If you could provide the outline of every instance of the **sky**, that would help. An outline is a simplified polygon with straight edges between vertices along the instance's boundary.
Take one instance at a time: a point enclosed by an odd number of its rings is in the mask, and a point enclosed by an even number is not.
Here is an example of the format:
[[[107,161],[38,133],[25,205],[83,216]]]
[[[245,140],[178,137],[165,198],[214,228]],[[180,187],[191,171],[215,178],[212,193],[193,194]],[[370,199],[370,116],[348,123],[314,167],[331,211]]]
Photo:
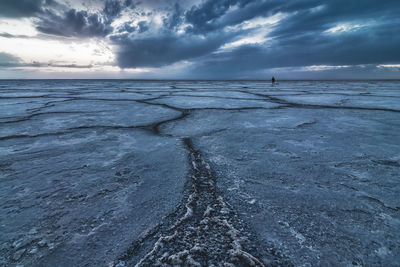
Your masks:
[[[394,0],[184,0],[16,0],[0,0],[0,79],[31,78],[98,78],[143,79],[270,79],[272,75],[279,79],[400,79],[400,0]]]

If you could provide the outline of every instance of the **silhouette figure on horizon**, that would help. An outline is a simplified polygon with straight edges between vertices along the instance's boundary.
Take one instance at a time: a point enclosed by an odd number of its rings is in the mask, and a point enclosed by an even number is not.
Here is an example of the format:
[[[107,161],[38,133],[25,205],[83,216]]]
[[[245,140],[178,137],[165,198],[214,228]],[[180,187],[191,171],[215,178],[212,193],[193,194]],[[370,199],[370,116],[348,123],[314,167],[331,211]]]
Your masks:
[[[271,80],[272,82],[273,85],[275,82],[275,80],[274,75]]]

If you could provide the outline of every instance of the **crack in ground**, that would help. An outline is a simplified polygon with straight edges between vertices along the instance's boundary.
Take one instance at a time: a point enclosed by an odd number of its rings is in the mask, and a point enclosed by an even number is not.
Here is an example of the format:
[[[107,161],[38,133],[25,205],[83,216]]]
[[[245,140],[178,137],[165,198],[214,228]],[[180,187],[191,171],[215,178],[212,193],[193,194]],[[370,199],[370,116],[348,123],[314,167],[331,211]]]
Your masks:
[[[25,134],[18,134],[14,135],[0,136],[0,141],[4,140],[26,138],[35,138],[45,136],[55,136],[70,133],[75,130],[84,129],[105,129],[109,130],[116,129],[140,129],[148,131],[156,135],[161,135],[169,137],[172,135],[166,134],[161,134],[159,128],[164,124],[180,120],[186,118],[192,111],[205,110],[215,110],[238,111],[250,110],[265,109],[270,109],[268,110],[284,108],[287,106],[281,106],[269,108],[259,107],[252,107],[230,108],[193,108],[187,109],[175,107],[166,104],[160,103],[148,103],[145,101],[133,100],[136,102],[144,103],[150,105],[160,106],[181,112],[178,116],[163,120],[142,125],[125,125],[127,126],[119,125],[83,125],[65,129],[61,131],[55,132],[51,132],[41,133],[33,135]],[[46,113],[35,113],[17,120],[11,121],[6,121],[1,123],[17,123],[29,120],[36,116],[50,114],[69,114],[67,113],[75,114],[79,114],[79,112],[48,112]],[[88,112],[82,112],[85,113],[90,113]]]
[[[175,97],[178,96],[198,98],[213,98],[220,99],[237,100],[241,100],[248,101],[246,100],[257,101],[265,101],[265,99],[255,98],[236,97],[228,97],[209,95],[196,95],[178,94],[174,94],[171,96]],[[237,92],[235,91],[226,91],[229,92]]]
[[[21,117],[13,116],[15,117],[2,117],[1,119],[15,118],[18,117],[14,120],[3,121],[0,123],[8,124],[17,123],[27,121],[33,118],[38,116],[49,115],[68,114],[96,114],[99,112],[77,111],[51,111],[53,112],[34,113],[27,116]]]
[[[252,94],[258,96],[264,97],[270,101],[277,104],[286,105],[286,107],[304,108],[315,109],[339,109],[360,110],[379,111],[396,112],[400,112],[400,110],[387,108],[371,107],[367,107],[345,106],[338,106],[328,105],[308,104],[304,104],[287,101],[270,95],[263,94],[251,92],[247,93]]]
[[[200,152],[192,147],[191,140],[186,137],[183,141],[189,153],[189,161],[191,165],[190,180],[190,188],[187,198],[176,211],[167,217],[164,222],[135,243],[131,248],[111,265],[116,266],[233,266],[264,266],[269,265],[273,266],[280,265],[289,266],[293,264],[285,259],[270,246],[270,249],[256,245],[256,238],[247,232],[244,224],[232,209],[216,191],[215,180],[209,165],[203,158]]]

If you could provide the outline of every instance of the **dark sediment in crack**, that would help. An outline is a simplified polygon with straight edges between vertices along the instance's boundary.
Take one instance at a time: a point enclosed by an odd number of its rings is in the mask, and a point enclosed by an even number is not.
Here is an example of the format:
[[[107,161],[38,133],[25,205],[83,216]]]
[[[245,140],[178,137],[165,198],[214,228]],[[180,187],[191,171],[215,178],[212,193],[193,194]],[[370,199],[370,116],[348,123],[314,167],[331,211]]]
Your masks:
[[[313,120],[305,122],[299,124],[294,127],[295,128],[302,128],[316,123],[316,120]]]
[[[396,167],[400,167],[400,162],[396,161],[388,160],[380,160],[376,159],[378,160],[371,160],[375,163],[383,165],[391,166]]]
[[[204,161],[199,151],[194,149],[189,139],[183,139],[189,153],[189,160],[191,165],[190,182],[190,189],[187,197],[175,213],[165,218],[164,222],[135,243],[124,255],[114,262],[113,266],[282,266],[292,266],[291,262],[285,259],[271,247],[267,248],[258,245],[255,236],[246,231],[246,227],[242,221],[218,193],[215,186],[215,179],[208,163]]]
[[[154,134],[159,135],[160,135],[160,130],[159,128],[163,125],[167,123],[173,122],[176,121],[183,119],[189,115],[190,111],[186,110],[182,110],[180,115],[176,117],[166,120],[153,123],[153,124],[149,126],[151,126],[151,130]],[[166,134],[164,134],[164,136],[169,136]]]
[[[61,132],[56,132],[44,133],[33,135],[24,134],[18,135],[12,135],[4,136],[0,137],[0,141],[12,139],[29,138],[34,138],[46,136],[57,136],[62,135],[67,133],[69,131],[59,131]]]

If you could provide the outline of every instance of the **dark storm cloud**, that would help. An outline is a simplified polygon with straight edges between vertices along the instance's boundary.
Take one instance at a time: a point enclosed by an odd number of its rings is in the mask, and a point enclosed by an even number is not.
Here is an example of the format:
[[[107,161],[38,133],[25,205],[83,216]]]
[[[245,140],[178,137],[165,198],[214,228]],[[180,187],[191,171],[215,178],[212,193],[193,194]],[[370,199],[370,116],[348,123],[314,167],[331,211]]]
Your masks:
[[[113,28],[107,23],[96,13],[89,13],[86,11],[76,11],[75,9],[71,9],[62,14],[63,15],[58,15],[50,11],[47,11],[36,24],[36,29],[41,32],[47,34],[69,37],[89,37],[104,36],[112,32]]]
[[[235,5],[238,2],[235,0],[227,0],[215,1],[209,0],[204,2],[199,6],[194,6],[186,12],[185,17],[186,21],[192,25],[187,30],[197,33],[204,33],[209,31],[215,29],[215,25],[212,22],[225,14],[231,6]]]
[[[354,0],[299,0],[295,1],[267,0],[254,1],[250,0],[226,0],[218,1],[208,0],[197,6],[194,6],[184,14],[187,22],[191,24],[190,30],[201,33],[219,29],[223,27],[237,24],[245,20],[251,19],[259,16],[264,17],[270,16],[280,12],[290,14],[290,17],[278,27],[283,31],[292,32],[307,30],[311,30],[326,27],[328,24],[342,21],[360,19],[379,19],[383,17],[385,20],[398,17],[400,10],[400,5],[398,1],[392,0],[381,2],[373,0],[366,0],[362,2]],[[238,7],[230,12],[231,7]]]
[[[132,22],[126,22],[117,28],[117,32],[120,33],[136,33],[138,34],[146,32],[150,28],[147,22],[145,21],[139,21],[136,26],[132,25]],[[117,38],[111,37],[111,39],[118,40],[118,42],[124,38],[119,37]]]
[[[171,13],[170,12],[166,18],[164,18],[163,22],[166,28],[170,29],[174,29],[177,26],[182,22],[182,16],[184,11],[183,11],[178,3],[177,2],[174,6],[174,8]]]
[[[177,61],[190,59],[209,54],[214,51],[224,43],[229,36],[219,35],[210,35],[207,39],[192,35],[185,35],[183,39],[181,36],[166,33],[161,36],[149,37],[137,39],[133,39],[126,35],[111,38],[117,45],[118,43],[117,59],[119,66],[124,68],[139,67],[158,67],[168,65],[177,62]]]
[[[382,32],[377,35],[350,35],[341,38],[327,37],[322,37],[316,40],[307,35],[289,40],[282,41],[268,48],[256,45],[252,45],[242,46],[232,51],[218,54],[205,59],[197,65],[193,71],[200,73],[204,73],[211,74],[215,73],[229,75],[236,75],[246,71],[256,71],[261,69],[289,67],[298,67],[314,65],[354,65],[392,63],[400,62],[400,54],[398,51],[398,44],[400,40],[398,36],[389,36]],[[382,43],[379,38],[390,38],[388,42]],[[369,45],[364,45],[367,41]]]
[[[259,16],[264,17],[270,16],[280,12],[292,12],[316,6],[319,1],[302,0],[294,1],[270,0],[261,0],[257,1],[253,0],[225,0],[219,1],[207,0],[198,5],[194,6],[184,14],[186,21],[192,25],[187,30],[192,32],[205,34],[210,31],[218,30],[227,26],[232,26],[242,22]]]
[[[400,11],[400,5],[399,1],[390,0],[381,2],[370,0],[366,0],[361,2],[353,0],[335,0],[333,1],[299,1],[304,3],[302,6],[300,3],[282,6],[274,9],[279,12],[290,12],[297,11],[284,20],[273,34],[277,36],[284,35],[302,34],[305,32],[311,32],[318,34],[336,24],[344,22],[360,22],[368,20],[374,20],[374,24],[382,22],[386,23],[395,20],[394,23],[398,20],[398,15]]]
[[[42,6],[46,4],[46,1],[40,0],[1,0],[0,3],[0,17],[7,17],[11,18],[24,17],[29,17],[34,15],[41,11],[42,7]]]
[[[104,3],[104,8],[99,12],[89,12],[85,10],[81,10],[69,9],[59,12],[53,9],[47,9],[40,14],[36,23],[36,29],[40,32],[53,35],[69,37],[80,37],[84,38],[89,37],[103,37],[109,34],[114,30],[111,24],[114,20],[120,16],[124,8],[135,6],[132,1],[106,0]]]
[[[138,22],[138,32],[141,33],[146,32],[149,28],[149,27],[146,21],[142,21]]]
[[[400,52],[398,48],[400,43],[400,21],[397,17],[400,5],[397,1],[388,1],[383,5],[373,1],[365,1],[361,6],[351,1],[331,1],[327,2],[315,1],[300,1],[294,4],[274,6],[275,12],[285,12],[296,10],[294,14],[289,13],[288,17],[281,21],[270,35],[273,39],[267,46],[261,45],[249,45],[240,47],[232,51],[217,54],[202,60],[192,71],[200,73],[227,75],[234,76],[247,71],[255,71],[269,68],[318,65],[350,65],[373,64],[387,64],[400,62]],[[326,30],[343,23],[355,24],[362,23],[357,29],[329,34]],[[309,8],[309,3],[313,3],[313,9]]]
[[[185,12],[177,2],[164,18],[163,23],[164,29],[160,32],[151,36],[142,37],[141,33],[148,31],[150,27],[143,21],[139,22],[136,28],[130,24],[125,24],[118,30],[121,32],[125,31],[132,34],[126,34],[119,36],[112,36],[111,39],[116,46],[116,57],[118,65],[123,68],[148,67],[158,67],[172,64],[178,61],[193,59],[199,57],[208,55],[233,38],[236,34],[222,32],[220,31],[209,32],[206,37],[195,33],[189,32],[182,34],[177,34],[177,27],[184,23],[188,23],[185,20]]]
[[[124,23],[120,26],[119,26],[117,30],[119,33],[126,32],[131,33],[137,30],[137,27],[132,25],[132,23],[130,22],[126,22]]]
[[[123,6],[119,0],[107,0],[105,3],[105,8],[104,6],[103,13],[105,18],[107,22],[107,23],[111,23],[115,18],[119,16],[123,8]],[[133,4],[128,2],[127,4],[129,5]]]
[[[399,61],[400,54],[396,48],[400,44],[398,35],[400,22],[396,15],[400,12],[400,4],[396,1],[387,1],[383,3],[369,0],[361,2],[352,0],[348,1],[338,0],[328,1],[306,0],[292,1],[268,0],[262,1],[240,0],[207,0],[182,11],[178,5],[174,6],[164,20],[165,31],[162,36],[154,36],[143,39],[138,36],[133,36],[114,39],[117,48],[117,62],[122,67],[160,66],[173,63],[181,60],[198,58],[196,71],[210,73],[223,72],[227,73],[278,67],[297,66],[305,66],[323,64],[328,65],[389,63]],[[256,44],[248,46],[243,46],[227,52],[215,53],[218,48],[231,41],[234,34],[228,35],[222,31],[227,26],[233,26],[247,20],[259,17],[268,17],[279,13],[287,14],[285,18],[279,23],[269,35],[273,40],[266,44]],[[334,34],[329,34],[325,31],[342,23],[361,24],[358,29]],[[173,33],[183,22],[186,26],[186,33],[179,36]],[[209,37],[219,35],[218,42]],[[237,37],[243,37],[243,32],[236,32]],[[198,36],[204,37],[200,42]]]

